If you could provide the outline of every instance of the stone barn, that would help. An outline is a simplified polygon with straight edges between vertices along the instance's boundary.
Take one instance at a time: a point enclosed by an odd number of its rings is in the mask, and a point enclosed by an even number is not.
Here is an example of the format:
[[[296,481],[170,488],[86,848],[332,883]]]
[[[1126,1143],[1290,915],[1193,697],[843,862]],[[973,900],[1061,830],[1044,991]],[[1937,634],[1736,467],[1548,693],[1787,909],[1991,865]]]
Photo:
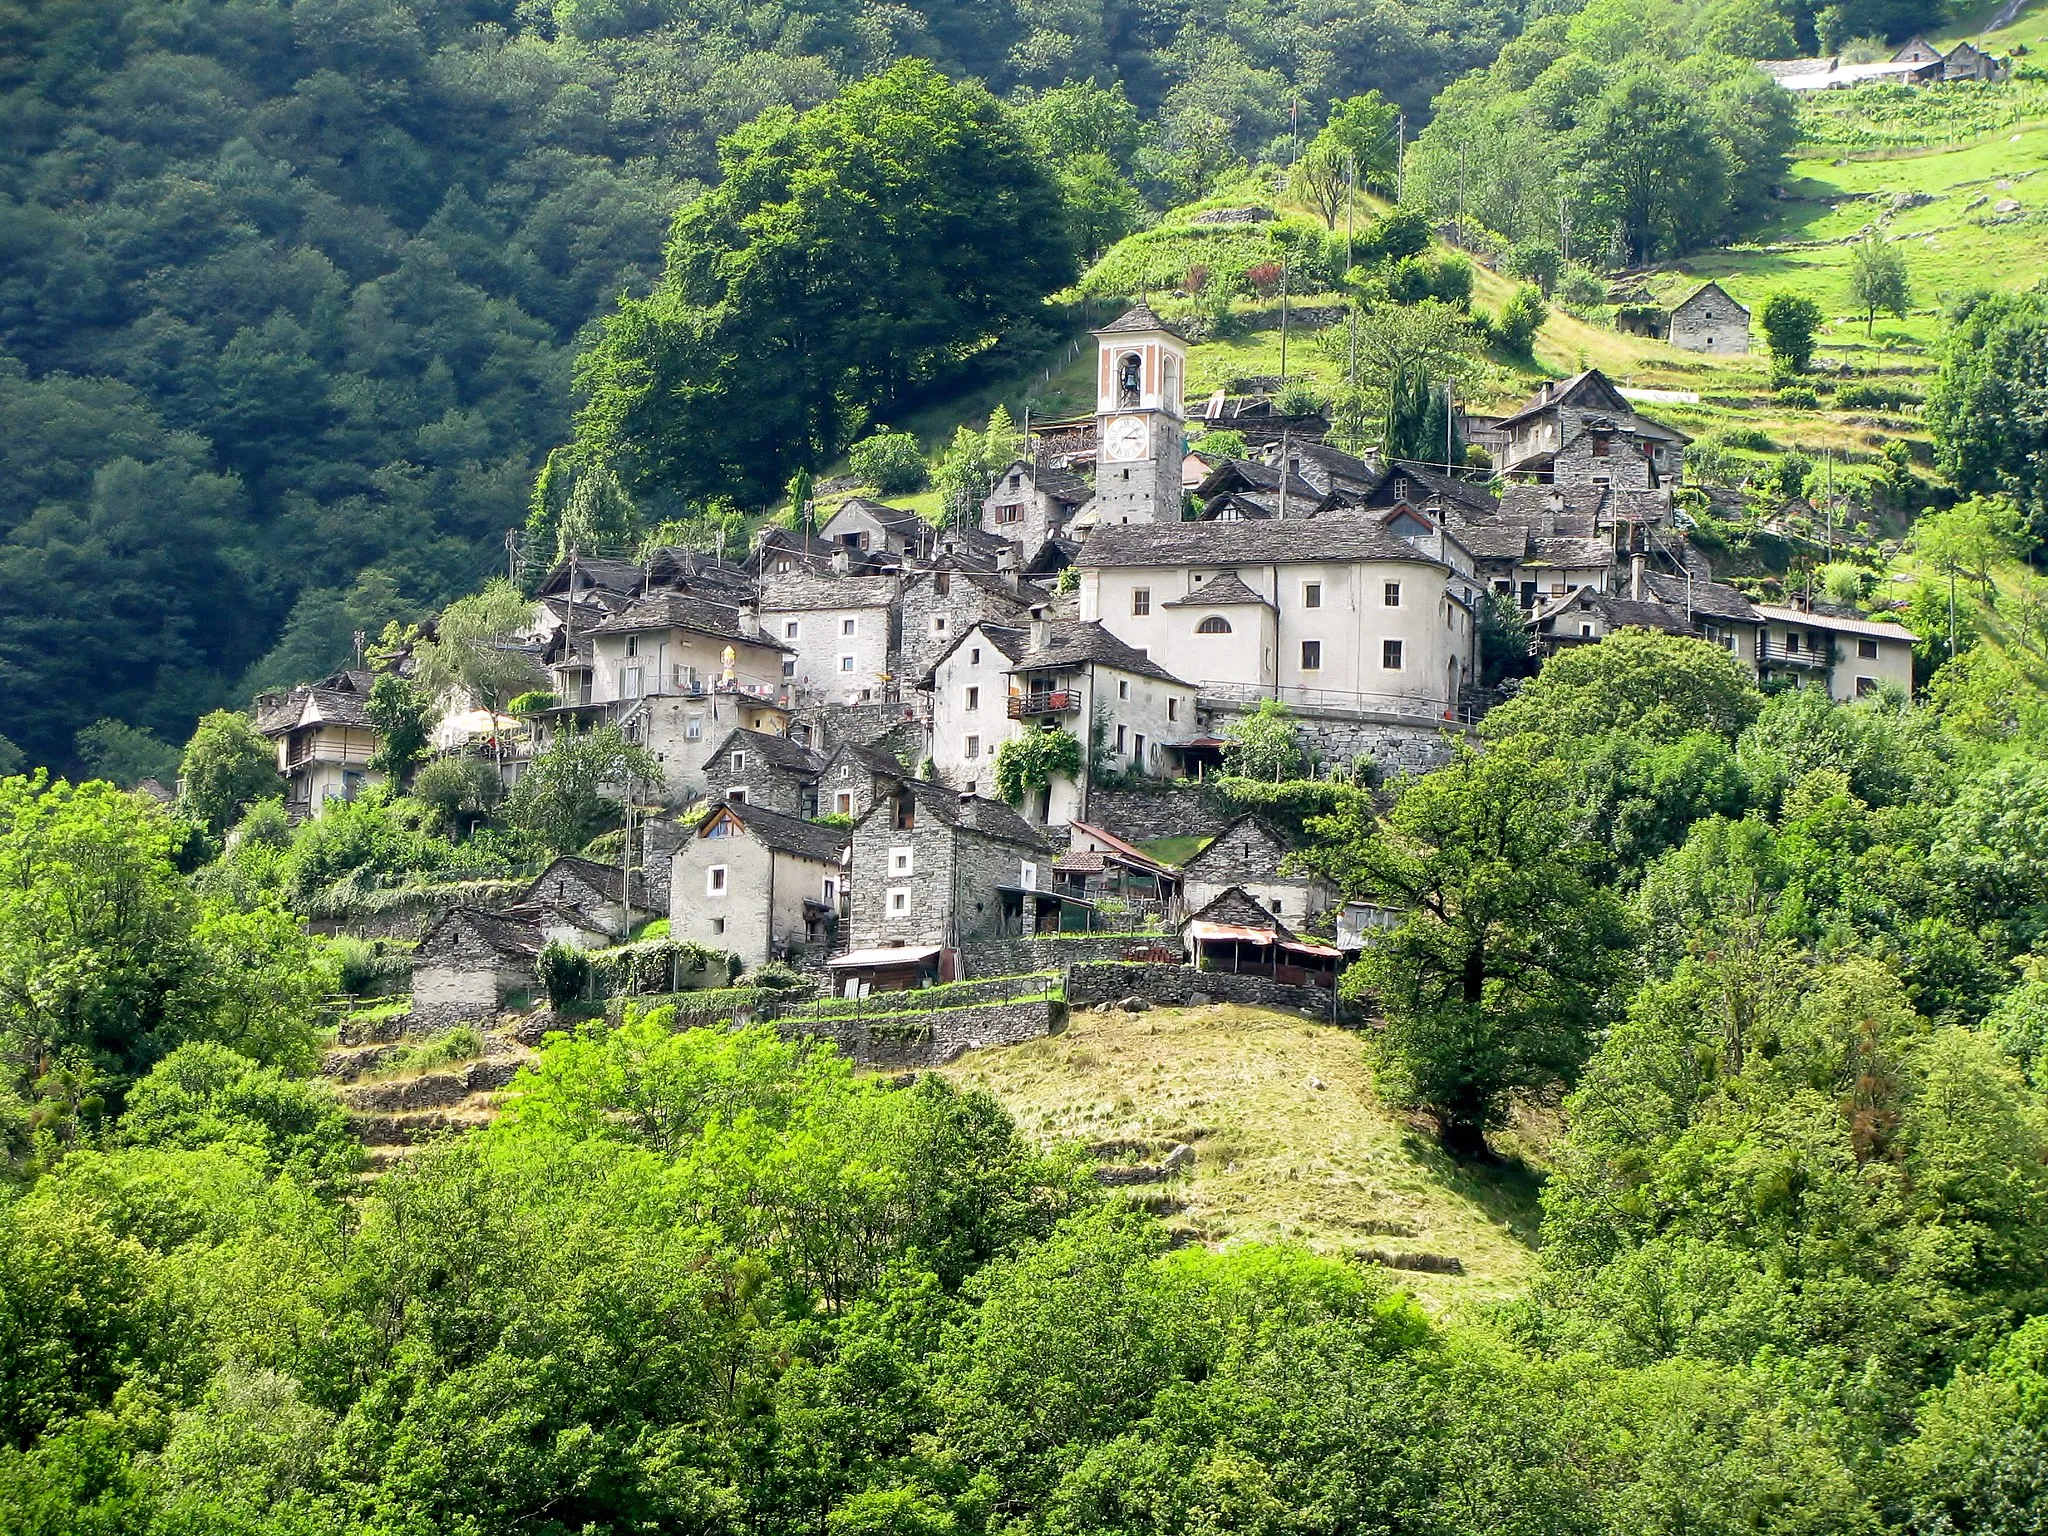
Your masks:
[[[457,905],[426,930],[415,953],[412,988],[413,1017],[416,1021],[438,1023],[490,1018],[523,997],[529,997],[539,989],[535,965],[544,942],[539,926],[476,907]]]
[[[1710,280],[1672,310],[1665,337],[1672,345],[1686,350],[1717,354],[1746,354],[1750,349],[1750,311],[1735,300],[1716,283]]]

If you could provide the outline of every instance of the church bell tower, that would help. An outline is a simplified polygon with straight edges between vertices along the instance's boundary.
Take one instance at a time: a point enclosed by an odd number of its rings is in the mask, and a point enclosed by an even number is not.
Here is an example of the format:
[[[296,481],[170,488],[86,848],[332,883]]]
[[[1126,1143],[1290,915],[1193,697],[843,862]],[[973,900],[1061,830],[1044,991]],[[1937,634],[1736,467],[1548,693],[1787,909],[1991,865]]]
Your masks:
[[[1092,521],[1095,527],[1181,520],[1183,500],[1185,341],[1142,303],[1094,334],[1098,341],[1097,453]]]

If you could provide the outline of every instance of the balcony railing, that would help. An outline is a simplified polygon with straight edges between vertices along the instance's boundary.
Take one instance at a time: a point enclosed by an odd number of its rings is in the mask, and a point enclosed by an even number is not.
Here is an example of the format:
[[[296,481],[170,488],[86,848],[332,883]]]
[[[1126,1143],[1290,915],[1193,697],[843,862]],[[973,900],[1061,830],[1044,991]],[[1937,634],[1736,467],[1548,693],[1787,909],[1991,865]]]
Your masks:
[[[1012,694],[1008,698],[1008,718],[1017,719],[1038,715],[1073,712],[1080,708],[1080,693],[1075,690],[1049,690],[1027,693]]]
[[[1472,724],[1478,712],[1463,702],[1447,703],[1409,695],[1324,689],[1293,685],[1268,685],[1204,680],[1196,684],[1203,704],[1250,705],[1271,697],[1292,706],[1358,715],[1394,716],[1404,721],[1438,724]]]
[[[313,763],[345,766],[366,766],[375,754],[375,747],[358,745],[338,746],[309,743],[289,755],[283,765],[282,771],[288,773]]]
[[[1833,645],[1826,642],[1818,649],[1803,645],[1797,649],[1790,649],[1780,642],[1765,636],[1759,636],[1756,659],[1759,663],[1811,668],[1824,668],[1832,665],[1835,659]]]

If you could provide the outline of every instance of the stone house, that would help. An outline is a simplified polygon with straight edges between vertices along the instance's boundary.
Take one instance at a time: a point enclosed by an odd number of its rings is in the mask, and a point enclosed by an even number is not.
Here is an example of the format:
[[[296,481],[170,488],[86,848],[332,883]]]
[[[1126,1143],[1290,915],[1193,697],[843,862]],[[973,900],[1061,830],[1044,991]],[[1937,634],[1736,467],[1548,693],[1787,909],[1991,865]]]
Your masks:
[[[789,649],[782,661],[782,677],[796,704],[851,704],[885,699],[895,692],[897,578],[889,576],[820,575],[804,572],[764,576],[760,608],[763,630]]]
[[[844,503],[818,530],[819,539],[857,559],[868,556],[870,565],[878,568],[884,563],[894,567],[923,556],[931,549],[936,531],[915,512],[856,496]]]
[[[1064,471],[1036,467],[1029,459],[1017,459],[997,476],[994,488],[981,504],[980,527],[982,533],[999,536],[1018,546],[1028,556],[1064,530],[1079,509],[1092,500],[1092,491],[1079,477]]]
[[[1530,613],[1530,628],[1545,651],[1598,641],[1623,628],[1643,628],[1704,639],[1723,648],[1752,674],[1756,672],[1763,621],[1759,610],[1738,590],[1717,583],[1646,571],[1644,556],[1632,557],[1626,585],[1616,593],[1589,586],[1547,601]]]
[[[1301,938],[1274,912],[1268,910],[1253,893],[1232,885],[1218,892],[1187,919],[1180,932],[1188,963],[1208,972],[1264,976],[1287,985],[1310,985],[1334,990],[1343,956],[1340,949]]]
[[[1051,606],[1052,594],[1018,576],[1015,570],[996,572],[965,568],[952,560],[942,560],[931,568],[905,574],[900,590],[900,675],[913,687],[971,626],[984,621],[1010,626],[1027,623],[1033,610]]]
[[[1103,528],[1090,537],[1080,558],[1080,612],[1147,657],[1170,659],[1175,673],[1194,682],[1206,705],[1250,705],[1265,697],[1319,709],[1441,722],[1455,707],[1476,663],[1478,587],[1471,553],[1442,527],[1421,514],[1398,510],[1386,518],[1359,516]]]
[[[1301,474],[1298,460],[1290,454],[1290,473],[1283,479],[1277,466],[1250,459],[1224,459],[1196,486],[1192,494],[1202,521],[1224,521],[1311,516],[1324,507],[1336,504],[1335,494],[1321,490]]]
[[[459,905],[448,910],[423,933],[414,954],[411,1007],[416,1021],[437,1023],[488,1018],[533,996],[539,986],[535,965],[545,940],[538,925],[476,907]]]
[[[593,629],[586,651],[571,652],[556,669],[558,705],[534,719],[534,749],[544,752],[556,734],[612,720],[662,764],[665,795],[680,800],[703,790],[703,765],[711,748],[733,727],[776,732],[786,730],[791,711],[781,669],[787,647],[761,632],[752,600],[732,606],[672,591],[643,596]],[[583,667],[588,682],[571,674]]]
[[[1998,83],[2010,78],[2011,61],[1998,58],[1966,41],[1960,41],[1942,60],[1941,80],[1946,83],[1960,80]]]
[[[1278,918],[1300,923],[1328,909],[1334,902],[1328,886],[1318,878],[1303,874],[1282,873],[1282,864],[1294,847],[1277,829],[1255,815],[1240,816],[1181,866],[1183,904],[1191,912],[1197,912],[1233,888],[1242,889],[1265,911]]]
[[[1911,693],[1913,649],[1919,637],[1899,624],[1770,605],[1756,606],[1762,629],[1756,644],[1756,664],[1763,679],[1784,679],[1800,685],[1823,681],[1832,699],[1842,701],[1875,694],[1888,685]]]
[[[877,800],[894,794],[911,773],[896,756],[880,746],[846,742],[829,754],[817,781],[819,814],[847,815],[857,819],[865,815]]]
[[[820,777],[826,764],[823,755],[783,734],[734,728],[706,756],[703,773],[707,789],[715,798],[754,805],[790,816],[805,817],[818,815]]]
[[[1746,354],[1750,348],[1751,313],[1716,283],[1710,280],[1672,309],[1666,331],[1666,339],[1675,347],[1698,352],[1721,354]]]
[[[368,713],[368,698],[374,677],[367,670],[351,669],[335,673],[319,682],[297,686],[285,694],[265,693],[256,700],[256,730],[276,744],[278,772],[286,779],[285,801],[288,812],[299,818],[320,816],[330,801],[351,799],[382,776],[368,768],[383,739]]]
[[[678,846],[670,873],[670,932],[674,938],[735,954],[749,966],[794,958],[827,947],[841,920],[846,892],[848,833],[736,800],[715,807]]]
[[[1121,900],[1164,913],[1178,906],[1182,883],[1180,873],[1132,843],[1099,826],[1079,821],[1070,824],[1068,850],[1052,866],[1055,891],[1093,901],[1106,899]]]
[[[1641,416],[1600,370],[1591,369],[1556,383],[1546,383],[1536,397],[1494,425],[1504,445],[1495,467],[1500,473],[1571,485],[1610,485],[1619,489],[1646,489],[1679,483],[1688,435]]]
[[[940,781],[971,794],[994,787],[994,759],[1002,742],[1034,730],[1066,730],[1080,744],[1081,770],[1074,778],[1058,777],[1026,801],[1026,818],[1040,825],[1062,825],[1085,815],[1093,779],[1101,772],[1167,777],[1180,771],[1172,749],[1193,728],[1196,690],[1094,622],[1036,620],[1021,629],[980,623],[963,635],[924,680],[932,701],[929,754]]]
[[[928,781],[908,778],[889,798],[877,801],[855,826],[852,842],[851,940],[853,953],[895,948],[928,954],[940,979],[956,979],[960,946],[970,939],[1005,932],[1005,911],[1029,891],[1050,890],[1051,846],[1008,805]],[[861,969],[843,964],[835,960],[835,971]]]
[[[551,905],[573,912],[587,924],[615,938],[624,939],[633,928],[657,915],[656,907],[638,876],[628,885],[620,867],[572,855],[559,856],[529,884],[519,897],[519,904]]]

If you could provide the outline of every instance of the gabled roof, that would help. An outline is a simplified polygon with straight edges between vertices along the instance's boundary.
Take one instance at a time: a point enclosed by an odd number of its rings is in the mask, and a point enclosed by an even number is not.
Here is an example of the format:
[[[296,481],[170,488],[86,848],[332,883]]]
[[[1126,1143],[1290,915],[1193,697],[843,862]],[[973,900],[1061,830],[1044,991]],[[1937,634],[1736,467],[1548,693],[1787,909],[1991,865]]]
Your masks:
[[[1186,920],[1190,923],[1205,923],[1264,930],[1291,942],[1296,936],[1279,918],[1238,885],[1230,885]]]
[[[1218,463],[1195,489],[1196,497],[1205,501],[1237,489],[1278,493],[1281,483],[1281,474],[1277,465],[1270,466],[1250,459],[1228,458]],[[1303,478],[1297,465],[1288,476],[1287,491],[1290,500],[1299,499],[1304,511],[1322,501],[1326,493]]]
[[[1523,563],[1532,567],[1551,567],[1576,570],[1610,567],[1614,559],[1612,547],[1606,540],[1595,537],[1538,536],[1529,539]]]
[[[1271,824],[1255,814],[1247,813],[1235,819],[1181,866],[1183,874],[1190,878],[1199,879],[1201,869],[1207,856],[1214,852],[1218,859],[1229,857],[1229,849],[1233,843],[1240,845],[1254,840],[1274,846],[1282,858],[1292,847],[1290,840]]]
[[[1555,384],[1496,423],[1496,428],[1506,428],[1525,419],[1565,404],[1581,409],[1604,409],[1633,414],[1632,406],[1599,369],[1588,369]]]
[[[1454,515],[1446,516],[1445,525],[1450,534],[1476,558],[1483,559],[1519,561],[1528,549],[1528,536],[1525,524],[1506,520],[1492,521],[1468,520]]]
[[[1191,607],[1215,607],[1254,604],[1267,607],[1274,606],[1267,598],[1247,587],[1235,572],[1226,572],[1197,587],[1185,596],[1171,600],[1161,605],[1168,608]]]
[[[1105,666],[1190,687],[1143,653],[1127,644],[1095,621],[1057,621],[1050,624],[1047,645],[1029,648],[1014,660],[1013,673],[1090,664]]]
[[[1755,611],[1761,619],[1771,622],[1795,623],[1804,627],[1871,638],[1886,639],[1911,643],[1921,638],[1903,625],[1893,622],[1851,618],[1774,605],[1756,605]]]
[[[965,795],[932,780],[905,778],[900,789],[913,797],[919,818],[928,816],[944,825],[970,831],[1037,852],[1048,851],[1043,836],[1006,804],[976,795]],[[893,815],[893,809],[886,800],[878,800],[862,820],[863,826],[877,814]]]
[[[902,779],[909,776],[909,770],[898,757],[880,747],[848,742],[841,745],[825,758],[827,767],[842,758],[847,758],[864,768],[872,774]]]
[[[1074,831],[1108,845],[1121,860],[1142,865],[1159,872],[1169,874],[1173,873],[1173,867],[1146,853],[1140,848],[1097,825],[1076,821],[1070,824],[1070,839]]]
[[[523,902],[540,900],[535,894],[549,876],[559,871],[572,875],[596,891],[608,902],[620,902],[623,873],[618,867],[574,855],[560,855],[530,882],[519,899]],[[632,889],[631,906],[647,907],[646,893],[636,879]]]
[[[1347,482],[1358,485],[1375,484],[1382,474],[1381,468],[1372,462],[1338,449],[1326,443],[1305,440],[1292,445],[1298,468],[1302,460],[1323,472],[1333,482]]]
[[[501,910],[500,917],[538,926],[557,925],[572,926],[583,931],[609,940],[613,937],[610,931],[598,925],[576,909],[561,902],[548,900],[519,901]]]
[[[821,531],[849,512],[864,515],[891,533],[928,535],[936,531],[913,510],[888,505],[863,496],[854,496],[843,503],[821,526]]]
[[[1756,607],[1737,589],[1709,581],[1688,580],[1683,577],[1647,571],[1644,580],[1645,591],[1659,601],[1679,609],[1735,622],[1760,623],[1762,619]]]
[[[1091,498],[1094,493],[1081,478],[1065,470],[1035,466],[1031,460],[1019,457],[1003,468],[995,477],[996,491],[991,491],[991,498],[1006,487],[1004,483],[1010,475],[1020,473],[1027,477],[1032,490],[1063,504],[1077,505]]]
[[[794,571],[784,574],[771,574],[762,578],[760,608],[765,612],[796,612],[885,607],[892,605],[898,593],[898,580],[889,576],[838,576],[807,571]]]
[[[1074,563],[1080,552],[1082,546],[1080,541],[1056,535],[1048,538],[1024,564],[1023,573],[1029,576],[1055,575],[1059,571]]]
[[[699,823],[695,834],[701,839],[720,818],[731,818],[767,848],[835,866],[852,838],[845,829],[821,824],[747,803],[730,801],[719,804]]]
[[[512,960],[529,960],[538,956],[545,943],[536,926],[479,907],[459,905],[448,910],[421,935],[418,951],[432,959],[434,948],[460,934],[466,934],[495,954]]]
[[[968,626],[938,656],[918,681],[918,687],[931,687],[937,671],[970,637],[978,634],[1006,660],[1014,662],[1027,651],[1029,643],[1028,631],[1021,627],[1001,625],[985,620]]]
[[[707,763],[713,762],[736,747],[759,758],[768,766],[807,776],[815,776],[823,771],[826,760],[824,756],[782,734],[734,727],[706,757]]]
[[[785,651],[792,649],[755,629],[750,631],[741,628],[738,609],[701,598],[673,592],[658,592],[640,598],[623,611],[603,621],[592,633],[596,635],[638,633],[668,629],[678,629]]]
[[[1746,317],[1750,314],[1750,310],[1725,291],[1716,281],[1708,280],[1686,298],[1673,307],[1672,314],[1676,314],[1703,302],[1716,301],[1726,304]]]
[[[630,594],[639,591],[644,581],[644,571],[638,562],[625,559],[583,556],[574,561],[578,591],[594,587],[622,594]],[[564,558],[556,564],[542,580],[536,595],[547,596],[568,592],[571,561]]]
[[[1093,333],[1097,336],[1129,333],[1164,332],[1179,337],[1180,333],[1157,316],[1147,303],[1142,300],[1119,317]]]
[[[344,669],[315,683],[298,685],[284,695],[266,694],[258,699],[256,727],[260,733],[274,738],[290,731],[320,725],[331,725],[370,730],[377,729],[366,706],[374,677],[368,670]]]
[[[1249,563],[1327,562],[1365,560],[1443,565],[1435,556],[1386,531],[1370,520],[1302,518],[1231,522],[1180,522],[1112,525],[1096,528],[1086,541],[1077,564],[1084,567],[1231,566]]]

